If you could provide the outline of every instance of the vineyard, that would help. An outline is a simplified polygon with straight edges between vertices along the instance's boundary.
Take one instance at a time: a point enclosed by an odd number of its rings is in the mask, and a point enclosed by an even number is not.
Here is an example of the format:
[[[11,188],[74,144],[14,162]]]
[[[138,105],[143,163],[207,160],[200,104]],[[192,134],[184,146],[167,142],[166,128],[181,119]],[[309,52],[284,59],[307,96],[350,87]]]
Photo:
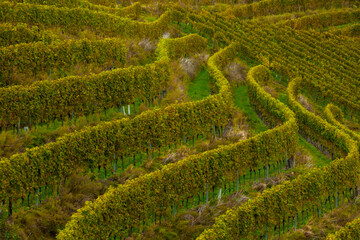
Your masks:
[[[199,240],[240,239],[355,239],[360,238],[360,0],[200,0],[158,1],[142,0],[135,2],[124,0],[0,0],[0,239],[55,239],[59,240],[86,239],[195,239]]]

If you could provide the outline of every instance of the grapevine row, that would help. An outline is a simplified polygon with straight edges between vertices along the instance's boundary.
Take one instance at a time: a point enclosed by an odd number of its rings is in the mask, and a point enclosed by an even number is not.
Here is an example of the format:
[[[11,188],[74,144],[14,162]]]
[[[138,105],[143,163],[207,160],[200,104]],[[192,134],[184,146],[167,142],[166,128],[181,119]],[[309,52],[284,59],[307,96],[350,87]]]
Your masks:
[[[172,105],[165,108],[145,112],[132,119],[124,119],[100,124],[94,127],[90,127],[80,132],[71,133],[60,138],[55,142],[29,149],[24,153],[14,155],[8,159],[0,159],[0,201],[6,201],[9,208],[12,202],[18,199],[23,199],[29,194],[44,186],[51,187],[57,186],[62,180],[77,171],[100,168],[111,168],[114,162],[123,161],[124,157],[156,151],[178,143],[179,139],[190,138],[200,135],[210,135],[214,126],[224,126],[228,121],[230,110],[228,91],[224,94],[218,95],[193,103],[192,102]],[[179,40],[173,41],[181,48],[186,48],[188,39],[192,45],[190,37],[184,38],[183,44],[179,44]],[[169,63],[166,56],[159,60],[159,67]],[[167,66],[157,74],[168,75]],[[205,43],[200,41],[200,45]],[[158,47],[169,45],[165,44]],[[69,91],[64,88],[65,92]]]
[[[346,158],[336,159],[328,166],[305,173],[293,180],[264,191],[261,196],[249,201],[241,206],[237,208],[229,210],[223,215],[218,218],[213,226],[202,233],[198,239],[229,239],[248,238],[255,237],[259,230],[263,234],[275,234],[276,229],[280,232],[280,226],[287,218],[292,217],[296,218],[304,210],[311,209],[315,206],[321,206],[321,201],[329,197],[337,199],[340,193],[356,187],[360,174],[359,169],[360,165],[358,148],[356,143],[344,132],[329,124],[321,118],[308,111],[298,103],[296,98],[300,83],[300,79],[296,79],[291,81],[288,87],[288,102],[296,117],[299,124],[300,132],[310,134],[311,137],[316,136],[320,136],[330,142],[334,142],[337,148],[346,153]],[[251,74],[259,70],[256,68],[249,72],[249,78],[252,78]]]
[[[159,45],[156,52],[159,58],[167,57],[171,59],[177,59],[183,57],[189,56],[191,54],[195,52],[200,52],[207,48],[207,39],[204,38],[196,34],[191,34],[185,36],[181,38],[169,39],[162,39],[159,43]],[[186,47],[184,49],[184,42],[186,43]]]
[[[160,37],[169,27],[172,14],[170,10],[166,12],[157,20],[151,23],[139,22],[102,12],[98,12],[85,9],[77,8],[70,9],[66,8],[59,8],[54,6],[38,5],[34,5],[22,3],[18,3],[0,2],[0,21],[5,22],[20,22],[29,23],[35,25],[43,25],[48,27],[53,26],[58,26],[67,31],[76,33],[85,29],[88,28],[95,32],[99,32],[111,36],[117,36],[137,38],[146,38],[155,39]]]
[[[335,26],[354,22],[358,22],[360,19],[360,10],[356,9],[352,10],[353,9],[341,9],[339,10],[332,10],[328,12],[306,16],[299,18],[285,21],[278,24],[280,26],[288,26],[295,29],[314,29],[325,28],[331,26]]]
[[[57,39],[56,35],[48,31],[44,31],[39,29],[38,27],[34,26],[30,28],[25,24],[18,24],[14,25],[5,23],[6,24],[0,24],[0,47],[6,47],[10,45],[13,45],[21,43],[25,43],[41,41],[49,44],[50,43]]]
[[[360,35],[360,24],[353,24],[351,25],[340,29],[336,29],[330,30],[330,33],[340,35],[351,37],[359,37]]]
[[[206,17],[202,16],[196,16],[197,21],[205,23],[208,26],[214,25],[216,31],[224,31],[224,35],[231,39],[235,39],[242,43],[243,47],[242,51],[244,56],[249,56],[271,67],[285,76],[295,77],[301,74],[309,78],[309,82],[312,86],[306,89],[312,89],[315,96],[317,95],[328,98],[332,101],[344,106],[348,113],[355,112],[360,108],[357,97],[357,94],[353,94],[354,90],[358,92],[357,87],[347,87],[352,80],[358,78],[354,74],[353,69],[357,72],[356,61],[350,61],[345,59],[357,59],[359,55],[356,51],[341,51],[347,47],[342,44],[331,47],[332,43],[324,47],[330,47],[329,52],[333,51],[341,58],[340,64],[344,67],[339,69],[335,68],[334,60],[327,60],[319,59],[318,54],[321,55],[322,48],[323,44],[314,44],[318,47],[310,51],[316,50],[316,53],[309,52],[311,55],[304,56],[303,52],[305,48],[298,50],[298,46],[304,45],[299,41],[294,39],[293,36],[300,36],[307,39],[310,36],[305,33],[276,27],[261,26],[260,29],[253,24],[243,23],[238,22],[231,29],[225,22],[218,18],[217,21],[213,21],[208,14]],[[269,38],[269,33],[277,39],[281,32],[287,35],[286,41],[282,42]],[[318,58],[319,63],[315,64],[310,60],[313,58]],[[346,80],[346,84],[336,84],[336,82]],[[346,62],[346,65],[341,64],[344,58]],[[294,43],[291,47],[287,45],[294,41]],[[326,80],[318,81],[325,76]],[[353,66],[351,72],[348,65]],[[327,74],[324,70],[330,71]],[[326,68],[322,67],[325,63]],[[330,80],[334,83],[329,82]]]
[[[360,218],[358,218],[349,223],[344,227],[339,230],[333,234],[327,236],[326,240],[356,240],[360,238]]]
[[[57,1],[51,0],[26,0],[27,4],[55,6],[57,7],[76,8],[82,8],[94,11],[103,12],[116,15],[122,17],[131,17],[135,18],[139,16],[141,12],[141,7],[140,3],[136,2],[130,6],[122,8],[116,8],[108,7],[91,3],[89,1],[85,0],[55,0]],[[8,2],[23,3],[24,1],[22,0],[12,0]]]
[[[168,165],[157,171],[138,178],[109,191],[94,202],[87,205],[73,215],[72,219],[60,233],[57,239],[75,239],[84,238],[95,239],[111,237],[124,237],[132,227],[140,230],[151,220],[153,213],[161,216],[171,206],[180,204],[180,202],[200,193],[219,185],[228,178],[234,180],[237,176],[242,175],[248,170],[257,170],[269,164],[274,164],[281,161],[286,152],[291,157],[296,148],[297,140],[296,133],[297,129],[294,114],[281,103],[273,99],[263,92],[259,92],[260,86],[253,86],[253,95],[263,106],[268,111],[283,122],[280,126],[247,140],[242,141],[197,155],[192,156],[173,164]],[[238,44],[233,44],[209,58],[208,64],[210,71],[219,86],[221,86],[219,96],[229,94],[228,83],[219,68],[226,65],[235,55]],[[264,76],[269,77],[268,73]]]
[[[310,9],[329,8],[342,7],[341,1],[337,1],[335,0],[331,1],[325,0],[300,0],[296,1],[292,0],[264,0],[256,2],[250,4],[227,7],[229,8],[221,14],[225,17],[232,16],[238,18],[246,19],[250,19],[262,16],[282,14],[286,12],[296,12],[294,11],[304,12]],[[349,7],[352,7],[354,3],[349,5]]]
[[[280,37],[274,32],[285,31],[282,29],[274,28],[269,32],[268,29],[266,33],[264,32],[264,37],[261,37],[262,32],[266,30],[267,27],[263,26],[261,27],[261,31],[254,31],[254,27],[253,27],[248,24],[245,25],[240,23],[239,25],[235,25],[233,29],[241,27],[242,28],[246,28],[242,30],[241,29],[241,34],[235,32],[231,33],[232,30],[227,27],[223,25],[219,28],[216,28],[217,31],[223,29],[227,30],[225,34],[229,36],[230,39],[235,39],[244,43],[244,50],[247,50],[246,54],[251,56],[255,56],[262,52],[263,52],[262,56],[268,57],[268,64],[273,62],[274,67],[279,67],[278,61],[280,61],[279,57],[283,54],[283,49],[271,42],[269,44],[269,35],[270,32],[273,36]],[[286,34],[287,34],[285,43],[288,43],[292,39],[294,35],[300,35],[293,31]],[[349,57],[347,56],[345,60],[340,58],[339,64],[342,65],[342,62],[346,62],[346,64],[354,65],[353,61],[348,61]],[[294,46],[287,48],[292,51],[297,50],[295,49],[304,44],[300,41],[297,41],[294,49]],[[245,39],[253,36],[242,32],[248,30],[247,33],[251,33],[256,35],[252,37],[257,40]],[[263,45],[257,47],[253,45],[249,50],[249,43],[258,43]],[[265,52],[269,49],[274,50],[278,50],[276,54],[272,53]],[[317,51],[313,56],[318,58],[318,54],[323,55],[321,51]],[[289,64],[289,67],[294,68],[300,64],[295,64],[291,63],[293,64]],[[347,71],[347,73],[352,75],[352,77],[357,77],[351,71]],[[301,49],[297,54],[302,54],[305,49]],[[304,60],[299,58],[298,62],[303,64]],[[339,56],[343,55],[342,51],[337,51]],[[205,21],[198,17],[197,17],[197,21]],[[357,71],[355,66],[351,70]],[[207,20],[208,21],[212,20],[209,17]],[[286,47],[286,45],[281,45],[281,47]],[[311,64],[315,67],[317,67],[317,65]],[[295,71],[297,72],[300,70],[296,69]],[[285,62],[288,59],[284,58]],[[269,47],[270,44],[274,46]],[[254,50],[250,49],[256,47]],[[261,62],[262,59],[258,57]],[[260,38],[263,41],[259,41]],[[320,61],[324,61],[321,58]],[[284,66],[282,69],[286,69]],[[329,51],[332,55],[331,51]],[[274,55],[270,57],[270,55]],[[288,73],[284,75],[288,75]],[[215,24],[219,25],[218,23]],[[323,64],[318,64],[319,65]]]
[[[156,96],[166,89],[170,75],[168,62],[168,58],[177,58],[197,52],[200,52],[207,47],[207,40],[197,35],[189,35],[180,39],[163,39],[159,44],[158,49],[162,49],[163,52],[159,51],[158,56],[159,60],[152,64],[121,69],[117,69],[87,76],[68,77],[52,81],[47,81],[37,82],[29,86],[16,86],[0,89],[0,128],[16,125],[20,122],[33,123],[47,123],[53,120],[73,116],[87,115],[99,109],[106,109],[126,105],[133,104],[136,99],[149,102]],[[114,47],[108,47],[114,50]],[[87,44],[79,44],[82,46]],[[59,51],[63,53],[66,51]]]
[[[342,123],[344,116],[344,115],[341,109],[333,104],[331,103],[325,107],[324,112],[325,117],[328,122],[340,129],[353,138],[356,142],[360,142],[360,136],[354,132],[352,131]]]
[[[84,115],[88,115],[99,110],[108,109],[116,106],[118,107],[132,104],[137,100],[151,102],[152,99],[166,89],[170,76],[168,61],[162,60],[151,64],[126,68],[121,68],[87,76],[76,76],[63,78],[52,81],[45,81],[37,82],[29,86],[16,86],[5,88],[0,88],[0,127],[4,129],[10,126],[14,126],[20,122],[29,125],[40,123],[48,123],[56,119],[63,119],[66,117],[76,117]]]
[[[104,64],[108,63],[112,67],[119,67],[124,65],[126,61],[126,56],[127,50],[124,45],[122,40],[114,38],[113,39],[97,40],[92,41],[86,39],[75,41],[77,40],[71,40],[55,42],[51,44],[47,44],[44,42],[39,42],[19,44],[6,47],[0,48],[0,80],[2,80],[5,85],[13,85],[19,80],[13,80],[10,76],[14,73],[26,73],[35,76],[42,71],[49,71],[60,68],[68,68],[80,63],[89,64],[89,63]]]

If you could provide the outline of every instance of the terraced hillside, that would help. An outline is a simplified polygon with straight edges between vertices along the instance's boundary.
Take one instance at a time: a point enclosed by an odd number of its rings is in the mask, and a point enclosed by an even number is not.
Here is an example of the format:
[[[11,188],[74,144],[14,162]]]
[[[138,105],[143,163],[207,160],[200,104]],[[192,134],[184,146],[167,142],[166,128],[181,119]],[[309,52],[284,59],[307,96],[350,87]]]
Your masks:
[[[360,149],[360,44],[358,26],[360,18],[360,1],[265,0],[253,1],[159,1],[69,0],[61,1],[31,0],[27,1],[0,1],[0,239],[293,239],[360,239],[359,211]]]

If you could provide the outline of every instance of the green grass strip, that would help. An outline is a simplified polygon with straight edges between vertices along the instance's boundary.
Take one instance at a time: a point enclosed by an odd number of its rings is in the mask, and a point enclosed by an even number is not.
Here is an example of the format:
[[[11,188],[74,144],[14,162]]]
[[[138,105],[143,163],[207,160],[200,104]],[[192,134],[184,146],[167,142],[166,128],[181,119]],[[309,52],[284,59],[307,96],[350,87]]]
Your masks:
[[[199,100],[203,99],[210,95],[211,91],[210,90],[209,80],[210,81],[208,72],[206,69],[202,69],[197,76],[194,81],[191,82],[188,86],[188,94],[190,98],[192,101]]]
[[[255,134],[266,131],[267,129],[266,127],[257,115],[253,108],[251,106],[249,100],[248,94],[248,90],[247,86],[244,85],[239,87],[234,90],[234,98],[235,104],[239,109],[242,112],[246,115],[247,119],[247,121],[250,127],[252,132]]]

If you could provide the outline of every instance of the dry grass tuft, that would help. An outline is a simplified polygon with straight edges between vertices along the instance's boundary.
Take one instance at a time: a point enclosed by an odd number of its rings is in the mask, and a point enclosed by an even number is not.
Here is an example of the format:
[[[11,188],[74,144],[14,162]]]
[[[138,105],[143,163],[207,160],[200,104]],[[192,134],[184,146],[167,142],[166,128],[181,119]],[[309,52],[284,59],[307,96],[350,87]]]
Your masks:
[[[140,40],[138,44],[140,47],[146,51],[150,52],[154,52],[156,50],[157,46],[157,44],[156,43],[151,41],[150,39],[145,38],[141,40]]]
[[[171,76],[171,81],[167,90],[167,94],[166,95],[163,99],[161,103],[162,106],[165,106],[176,103],[188,101],[189,99],[187,93],[186,83],[190,81],[189,77],[178,62],[175,61],[171,63],[172,74],[173,73]]]
[[[264,87],[264,90],[272,96],[272,97],[277,98],[278,98],[278,93],[272,86],[268,86],[268,85]]]
[[[207,64],[205,63],[209,60],[208,59],[210,56],[208,53],[204,52],[200,53],[199,53],[194,56],[194,58],[199,60],[201,63],[202,64]]]
[[[231,84],[235,84],[236,86],[246,81],[246,76],[247,72],[246,68],[238,63],[232,62],[234,63],[229,63],[225,68],[225,74],[227,78]]]
[[[154,53],[157,46],[157,42],[153,42],[148,39],[143,39],[138,42],[134,40],[129,40],[126,45],[128,49],[127,55],[126,66],[135,65],[143,65],[154,61],[155,59],[155,55]]]
[[[195,154],[195,152],[193,149],[186,147],[188,146],[183,145],[180,147],[174,152],[169,151],[169,154],[161,160],[164,165],[169,163],[173,163],[181,160],[188,156],[188,155]]]
[[[262,182],[258,183],[257,182],[252,185],[252,189],[259,192],[263,192],[267,187],[267,184]]]
[[[295,154],[294,159],[297,167],[298,166],[305,166],[307,168],[314,168],[316,165],[313,160],[311,156],[306,154],[304,151],[296,151]]]
[[[188,75],[190,79],[194,79],[198,72],[201,65],[201,64],[200,60],[193,58],[181,58],[179,62],[180,62],[180,66],[183,71]]]
[[[308,101],[306,97],[301,94],[300,94],[298,98],[299,103],[306,109],[311,112],[314,112],[314,108],[313,107]]]
[[[170,38],[170,33],[168,32],[164,32],[162,36],[162,38],[167,39],[165,38]]]

